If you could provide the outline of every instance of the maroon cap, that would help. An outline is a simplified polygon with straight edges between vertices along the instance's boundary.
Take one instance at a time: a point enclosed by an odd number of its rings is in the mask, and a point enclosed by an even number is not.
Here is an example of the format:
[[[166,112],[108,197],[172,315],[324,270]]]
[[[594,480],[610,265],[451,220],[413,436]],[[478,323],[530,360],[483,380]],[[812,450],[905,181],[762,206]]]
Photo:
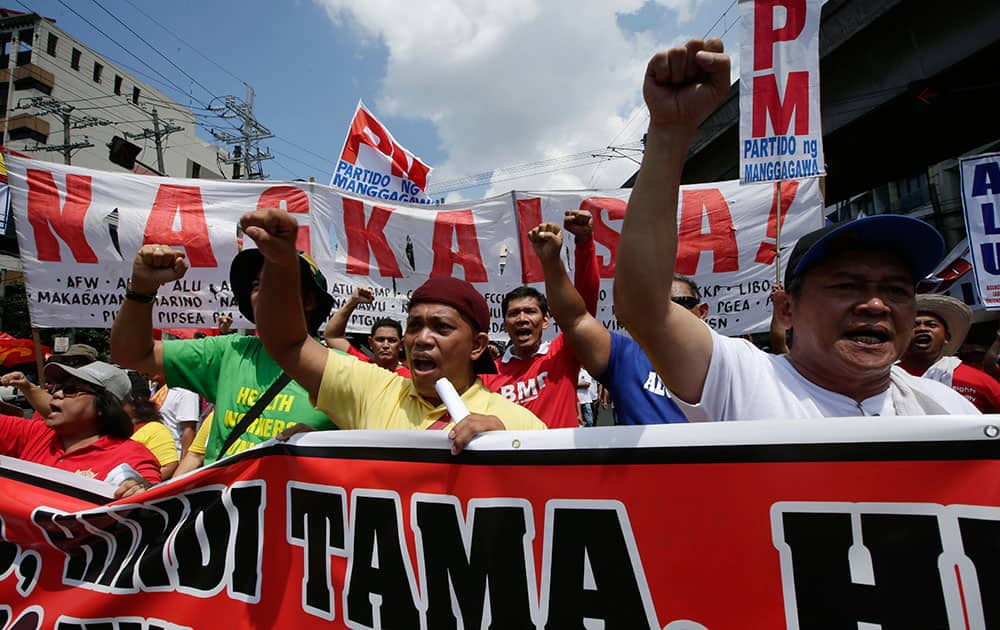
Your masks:
[[[409,306],[420,303],[438,303],[453,307],[469,320],[478,331],[489,333],[490,317],[489,308],[483,296],[467,281],[451,277],[435,277],[427,280],[411,294]],[[496,367],[488,351],[484,351],[475,364],[475,373],[496,373]]]

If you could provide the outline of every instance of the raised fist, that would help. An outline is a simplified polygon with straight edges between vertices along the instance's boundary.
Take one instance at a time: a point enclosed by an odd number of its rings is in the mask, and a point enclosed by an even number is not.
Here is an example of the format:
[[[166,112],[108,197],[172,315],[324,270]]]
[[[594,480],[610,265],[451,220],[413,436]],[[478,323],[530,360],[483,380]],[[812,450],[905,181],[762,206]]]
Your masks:
[[[643,94],[650,116],[650,128],[677,127],[691,133],[709,115],[728,92],[730,84],[730,58],[723,53],[723,45],[720,39],[690,40],[685,46],[658,53],[648,62],[643,87]]]
[[[188,264],[185,253],[165,245],[147,244],[142,246],[135,256],[132,274],[132,289],[140,293],[153,294],[162,285],[183,278],[188,268]]]
[[[230,315],[224,314],[219,316],[217,321],[220,334],[224,335],[229,333],[231,329],[233,323],[233,319]]]
[[[370,288],[362,286],[357,286],[353,291],[350,300],[356,304],[372,304],[374,296],[372,291]]]
[[[585,241],[591,238],[593,230],[593,217],[589,211],[580,209],[566,211],[564,217],[564,228],[573,234],[577,241]]]
[[[17,371],[12,371],[0,377],[0,385],[7,386],[12,386],[23,392],[32,389],[34,385],[25,375],[23,372]]]
[[[536,254],[542,261],[558,259],[562,248],[563,240],[562,230],[556,223],[544,223],[535,227],[529,232],[528,237]]]
[[[257,210],[243,215],[240,220],[240,224],[245,234],[253,240],[257,245],[261,254],[269,261],[284,265],[296,265],[298,257],[295,245],[298,232],[298,225],[295,219],[290,214],[283,210],[274,208]]]

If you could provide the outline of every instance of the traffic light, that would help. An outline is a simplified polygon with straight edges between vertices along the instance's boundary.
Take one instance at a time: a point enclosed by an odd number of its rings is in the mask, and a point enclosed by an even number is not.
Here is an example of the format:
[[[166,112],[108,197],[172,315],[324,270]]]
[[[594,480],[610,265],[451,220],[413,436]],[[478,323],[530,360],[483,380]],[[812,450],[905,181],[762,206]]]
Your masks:
[[[118,136],[114,136],[110,144],[109,159],[112,163],[119,165],[128,170],[132,170],[135,166],[136,158],[141,151],[140,147],[127,141],[123,138]]]

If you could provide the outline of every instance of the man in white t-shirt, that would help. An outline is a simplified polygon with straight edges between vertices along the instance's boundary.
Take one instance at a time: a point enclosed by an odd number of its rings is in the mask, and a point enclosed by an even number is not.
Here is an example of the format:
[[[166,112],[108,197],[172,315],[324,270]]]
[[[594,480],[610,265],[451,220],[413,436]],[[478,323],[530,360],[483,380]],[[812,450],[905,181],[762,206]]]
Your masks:
[[[580,416],[581,426],[588,427],[595,426],[596,421],[593,404],[597,398],[597,382],[586,369],[581,367],[578,377],[577,390],[578,403],[580,410]]]
[[[680,178],[688,146],[697,127],[729,92],[730,65],[720,40],[696,41],[654,56],[647,68],[643,90],[650,117],[643,160],[626,213],[616,260],[615,313],[649,357],[663,381],[690,420],[741,420],[885,415],[978,414],[969,402],[943,384],[912,376],[893,365],[910,342],[915,314],[915,282],[933,269],[943,254],[943,239],[931,225],[906,216],[880,215],[818,230],[801,238],[786,263],[784,291],[774,293],[774,316],[794,334],[788,355],[769,355],[743,340],[719,336],[690,312],[670,300],[670,281],[677,252],[677,213]]]
[[[200,402],[198,394],[186,389],[178,387],[168,387],[162,384],[150,398],[154,403],[158,405],[163,424],[168,428],[176,444],[179,458],[183,458],[194,438],[199,424],[200,412]],[[158,377],[155,381],[159,382]]]

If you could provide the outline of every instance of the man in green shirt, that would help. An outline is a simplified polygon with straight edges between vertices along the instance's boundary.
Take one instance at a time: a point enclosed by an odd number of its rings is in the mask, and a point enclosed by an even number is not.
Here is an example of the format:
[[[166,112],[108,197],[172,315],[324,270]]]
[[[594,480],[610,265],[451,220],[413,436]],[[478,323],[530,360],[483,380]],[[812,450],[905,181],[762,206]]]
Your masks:
[[[184,252],[162,245],[144,245],[136,255],[128,292],[112,327],[111,340],[111,358],[121,366],[162,376],[168,385],[187,388],[216,403],[204,463],[212,463],[224,454],[220,452],[233,427],[283,372],[266,352],[257,337],[227,335],[188,340],[157,341],[152,339],[152,309],[158,287],[183,277],[188,267]],[[327,416],[312,407],[307,393],[296,381],[290,381],[271,401],[260,415],[237,440],[226,454],[238,452],[278,435],[287,427],[302,422],[317,430],[336,429]],[[300,253],[302,300],[311,335],[316,336],[319,327],[329,314],[334,299],[326,292],[326,280],[313,261],[305,253]],[[253,323],[257,294],[257,285],[263,259],[257,249],[249,249],[237,254],[230,268],[231,285],[241,313]]]

